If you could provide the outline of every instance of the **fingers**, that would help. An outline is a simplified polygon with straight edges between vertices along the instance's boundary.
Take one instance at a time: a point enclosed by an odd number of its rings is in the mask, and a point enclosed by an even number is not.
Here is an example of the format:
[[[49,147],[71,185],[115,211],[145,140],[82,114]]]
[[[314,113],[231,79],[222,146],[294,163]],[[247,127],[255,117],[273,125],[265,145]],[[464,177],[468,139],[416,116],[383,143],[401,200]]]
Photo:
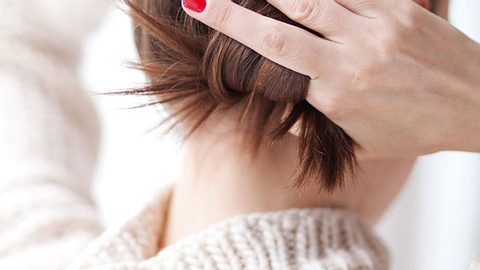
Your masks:
[[[267,0],[267,1],[293,20],[325,36],[330,40],[341,42],[352,37],[358,29],[358,28],[362,26],[365,18],[353,13],[339,4],[332,0]]]
[[[338,53],[340,45],[334,42],[320,38],[309,32],[297,27],[264,16],[245,8],[235,4],[229,0],[208,0],[202,12],[196,12],[188,9],[188,1],[194,1],[198,2],[200,0],[183,0],[183,6],[186,13],[194,18],[244,44],[270,60],[297,72],[315,78],[335,64],[335,57]]]

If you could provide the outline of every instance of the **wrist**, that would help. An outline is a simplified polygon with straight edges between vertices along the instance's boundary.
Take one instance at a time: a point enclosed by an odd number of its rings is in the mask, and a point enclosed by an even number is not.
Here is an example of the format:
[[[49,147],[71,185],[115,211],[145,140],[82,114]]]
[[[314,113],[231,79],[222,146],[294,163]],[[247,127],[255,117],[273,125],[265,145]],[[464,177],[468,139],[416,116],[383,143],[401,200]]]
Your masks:
[[[468,44],[463,47],[465,57],[462,62],[464,66],[460,66],[456,71],[457,76],[451,79],[450,90],[456,92],[453,97],[460,103],[452,103],[458,105],[454,108],[456,117],[455,121],[457,121],[456,130],[458,130],[457,135],[452,144],[451,149],[456,150],[476,152],[480,152],[480,45],[473,40],[469,40]]]
[[[449,150],[480,152],[480,45],[465,36],[464,40],[457,43],[459,49],[451,50],[447,57],[443,59],[439,56],[437,65],[431,71],[427,85],[432,92],[431,100],[436,100],[436,106],[431,108],[435,113],[431,115],[430,123],[431,127],[427,129],[429,135],[425,137],[427,141],[432,143],[430,152]]]
[[[469,67],[469,72],[467,72],[470,79],[467,82],[466,91],[471,94],[473,105],[472,103],[472,107],[475,111],[477,121],[474,122],[472,126],[472,132],[469,134],[470,136],[469,142],[471,143],[466,150],[469,151],[480,152],[480,44],[474,41],[471,42],[473,52],[471,60]]]
[[[466,81],[469,83],[470,87],[470,91],[474,92],[475,93],[480,94],[480,44],[472,40],[471,41],[471,52],[472,50],[471,58],[469,58],[469,67],[468,65],[469,70],[466,70],[466,73],[470,79],[470,80]]]

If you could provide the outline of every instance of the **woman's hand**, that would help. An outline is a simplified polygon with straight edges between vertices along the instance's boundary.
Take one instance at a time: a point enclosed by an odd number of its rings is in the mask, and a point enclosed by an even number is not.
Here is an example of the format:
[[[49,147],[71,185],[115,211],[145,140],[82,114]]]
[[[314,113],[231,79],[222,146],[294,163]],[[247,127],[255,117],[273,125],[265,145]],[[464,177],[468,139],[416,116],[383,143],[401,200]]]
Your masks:
[[[320,38],[302,29],[260,15],[226,0],[208,0],[205,7],[196,0],[184,0],[183,5],[189,15],[228,35],[275,62],[312,78],[307,100],[345,130],[360,145],[359,154],[365,157],[378,157],[421,154],[450,149],[455,150],[480,151],[480,50],[480,46],[442,19],[410,0],[266,0],[291,18],[326,37]]]

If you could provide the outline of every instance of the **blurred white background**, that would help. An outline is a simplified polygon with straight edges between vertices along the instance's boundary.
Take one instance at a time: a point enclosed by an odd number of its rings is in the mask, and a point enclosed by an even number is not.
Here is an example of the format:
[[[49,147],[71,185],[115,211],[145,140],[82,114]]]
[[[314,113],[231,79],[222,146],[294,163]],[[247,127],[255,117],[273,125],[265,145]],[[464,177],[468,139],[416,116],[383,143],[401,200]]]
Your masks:
[[[387,243],[391,251],[395,270],[445,270],[468,269],[471,262],[480,260],[480,155],[476,154],[448,152],[431,155],[420,159],[404,191],[378,226],[378,231]],[[140,104],[141,100],[129,97],[95,96],[101,118],[104,126],[102,147],[95,191],[104,223],[108,225],[119,224],[141,205],[156,188],[174,179],[180,169],[179,165],[182,155],[180,144],[175,138],[160,136],[158,132],[147,133],[160,119],[160,113],[151,108],[130,110],[121,108]],[[99,30],[89,41],[82,69],[82,74],[86,88],[91,91],[103,92],[137,86],[144,81],[143,74],[125,67],[127,62],[137,58],[134,47],[131,26],[128,16],[112,6]],[[480,42],[480,0],[451,0],[451,22],[474,39]]]

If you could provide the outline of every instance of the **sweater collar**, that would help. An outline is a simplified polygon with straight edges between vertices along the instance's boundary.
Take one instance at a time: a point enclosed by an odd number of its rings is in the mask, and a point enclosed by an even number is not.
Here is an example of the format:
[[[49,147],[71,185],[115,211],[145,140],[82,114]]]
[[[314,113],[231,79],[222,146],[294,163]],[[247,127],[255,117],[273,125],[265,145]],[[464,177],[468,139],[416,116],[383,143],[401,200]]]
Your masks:
[[[344,210],[323,208],[295,209],[280,211],[255,213],[233,217],[217,224],[200,233],[187,237],[170,246],[158,251],[158,242],[163,230],[164,223],[172,191],[172,186],[159,191],[142,211],[120,228],[108,230],[86,250],[68,269],[108,270],[119,269],[294,269],[388,269],[388,258],[386,250],[377,237],[357,216]]]

